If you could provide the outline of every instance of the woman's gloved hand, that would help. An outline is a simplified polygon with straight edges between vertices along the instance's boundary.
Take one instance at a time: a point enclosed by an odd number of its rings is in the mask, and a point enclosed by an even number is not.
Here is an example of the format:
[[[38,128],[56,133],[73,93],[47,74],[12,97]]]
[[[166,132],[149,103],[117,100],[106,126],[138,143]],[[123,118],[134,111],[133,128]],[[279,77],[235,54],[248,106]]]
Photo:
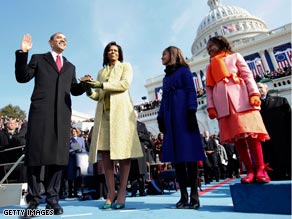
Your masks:
[[[157,116],[158,127],[160,132],[163,133],[165,132],[165,126],[162,118],[158,117]]]
[[[189,131],[195,131],[199,129],[196,116],[196,110],[192,109],[188,109],[187,112],[187,127]]]
[[[83,82],[87,84],[92,88],[103,88],[103,84],[99,81],[91,80],[92,81],[89,81]]]

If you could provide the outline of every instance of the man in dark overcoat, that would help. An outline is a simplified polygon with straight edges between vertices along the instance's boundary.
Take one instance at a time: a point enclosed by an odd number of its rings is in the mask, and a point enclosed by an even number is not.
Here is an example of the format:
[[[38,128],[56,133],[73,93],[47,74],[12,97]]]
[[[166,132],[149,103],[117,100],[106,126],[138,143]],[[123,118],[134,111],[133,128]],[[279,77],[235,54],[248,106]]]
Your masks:
[[[207,168],[207,169],[210,168],[207,172],[209,172],[209,181],[213,182],[212,181],[214,177],[216,180],[216,182],[219,182],[220,172],[217,154],[217,147],[215,143],[215,139],[211,136],[210,135],[208,130],[204,131],[204,136],[202,140],[204,149],[207,156],[207,159],[206,163],[208,167]]]
[[[131,166],[130,168],[129,179],[131,183],[131,197],[135,197],[137,193],[137,190],[139,190],[139,194],[140,196],[144,196],[146,195],[145,188],[145,181],[144,177],[147,172],[146,157],[145,151],[148,150],[148,146],[150,149],[152,146],[150,138],[150,135],[145,124],[144,123],[137,120],[137,130],[143,154],[143,157],[135,158],[136,159],[131,159]]]
[[[271,96],[268,92],[268,88],[267,84],[263,83],[257,83],[261,96],[261,108],[260,112],[267,130],[271,138],[271,139],[267,141],[262,143],[263,144],[262,148],[265,162],[272,169],[269,173],[271,180],[291,180],[291,108],[289,103],[287,99],[283,97],[275,96]]]
[[[71,117],[71,100],[70,93],[75,96],[83,94],[84,90],[81,85],[77,83],[76,77],[75,66],[68,61],[62,54],[67,45],[67,41],[64,34],[59,32],[52,35],[49,41],[52,51],[44,54],[33,54],[30,61],[27,65],[28,56],[28,52],[32,47],[31,35],[27,34],[24,35],[21,44],[21,49],[16,51],[15,75],[16,79],[19,83],[25,83],[34,78],[34,85],[28,119],[27,139],[25,158],[25,164],[27,165],[28,179],[28,193],[26,197],[28,205],[28,209],[36,209],[42,199],[39,186],[41,166],[45,166],[45,181],[47,209],[53,209],[54,214],[62,214],[64,209],[58,204],[59,198],[58,196],[60,187],[62,171],[68,162],[69,152]],[[24,218],[32,217],[27,212],[32,212],[27,210],[24,216]]]

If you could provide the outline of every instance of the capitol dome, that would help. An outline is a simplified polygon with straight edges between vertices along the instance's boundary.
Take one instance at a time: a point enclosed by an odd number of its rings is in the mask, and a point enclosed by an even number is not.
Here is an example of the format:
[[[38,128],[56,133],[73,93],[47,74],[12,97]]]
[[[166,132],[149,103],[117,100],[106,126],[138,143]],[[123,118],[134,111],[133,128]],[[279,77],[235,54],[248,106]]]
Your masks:
[[[237,6],[225,6],[221,4],[220,0],[208,0],[208,4],[210,8],[209,12],[204,18],[200,24],[198,28],[196,37],[194,42],[192,46],[192,51],[193,57],[202,53],[206,53],[206,50],[205,50],[208,39],[214,36],[223,35],[233,42],[254,36],[268,31],[266,24],[260,19],[252,15],[244,9]]]

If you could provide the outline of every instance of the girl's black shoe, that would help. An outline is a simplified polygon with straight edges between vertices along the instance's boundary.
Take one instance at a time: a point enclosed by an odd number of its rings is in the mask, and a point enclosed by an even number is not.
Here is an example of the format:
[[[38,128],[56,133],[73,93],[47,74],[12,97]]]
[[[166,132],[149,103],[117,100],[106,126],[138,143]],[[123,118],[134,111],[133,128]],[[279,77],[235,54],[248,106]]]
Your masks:
[[[197,200],[191,198],[189,208],[194,209],[196,210],[200,208],[200,204],[201,203],[197,202]]]
[[[187,206],[188,206],[188,200],[187,199],[183,199],[181,198],[176,204],[176,208],[179,208],[177,209],[182,208],[183,208]]]

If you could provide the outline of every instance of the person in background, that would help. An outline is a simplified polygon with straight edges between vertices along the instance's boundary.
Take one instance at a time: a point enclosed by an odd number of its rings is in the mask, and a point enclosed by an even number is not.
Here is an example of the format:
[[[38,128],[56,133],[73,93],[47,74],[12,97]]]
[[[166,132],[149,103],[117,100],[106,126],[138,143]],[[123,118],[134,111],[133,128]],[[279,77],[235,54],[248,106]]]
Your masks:
[[[79,129],[74,127],[72,128],[71,129],[71,137],[70,141],[69,158],[67,173],[68,187],[68,197],[70,198],[75,197],[76,199],[77,195],[77,185],[75,181],[76,175],[76,154],[79,153],[86,153],[84,138],[80,136],[81,133]]]
[[[96,194],[95,198],[97,199],[101,199],[102,198],[106,199],[108,194],[108,190],[106,184],[104,166],[103,168],[103,163],[100,159],[95,163],[93,165],[94,171],[94,175],[96,175],[97,179],[96,190]],[[90,150],[90,146],[92,137],[93,127],[92,125],[88,133],[88,153]]]
[[[0,130],[6,129],[5,128],[5,116],[1,116],[0,119]]]
[[[103,59],[103,67],[98,73],[97,80],[91,79],[82,81],[83,85],[86,90],[88,97],[98,102],[95,117],[94,127],[90,146],[89,161],[94,164],[97,160],[97,153],[101,152],[108,191],[108,196],[102,208],[106,209],[112,208],[117,209],[125,208],[126,190],[130,167],[130,159],[144,156],[143,155],[137,131],[136,118],[132,101],[129,90],[133,77],[132,66],[128,63],[123,62],[123,54],[121,46],[115,42],[111,42],[104,48]],[[113,205],[116,195],[115,191],[114,168],[114,163],[115,159],[119,164],[119,178],[120,184],[115,205]],[[95,87],[95,90],[90,89]],[[88,75],[83,76],[87,77]]]
[[[214,139],[215,144],[217,148],[216,152],[217,154],[218,160],[218,164],[220,171],[220,179],[225,179],[227,176],[227,172],[228,158],[224,146],[220,144],[218,139]]]
[[[263,146],[263,150],[265,161],[272,170],[269,173],[271,180],[291,180],[291,108],[289,103],[286,98],[277,96],[271,96],[268,92],[268,88],[267,84],[263,83],[257,83],[261,96],[261,108],[260,112],[262,116],[265,125],[271,138],[269,141],[264,142]]]
[[[215,141],[216,139],[210,135],[208,130],[204,131],[203,143],[204,149],[207,156],[207,160],[209,160],[205,163],[207,164],[206,169],[207,169],[206,174],[207,172],[206,177],[207,181],[212,182],[214,177],[217,183],[218,181],[219,183],[220,173],[219,164],[218,160],[217,151],[217,144],[216,146]]]
[[[145,151],[144,149],[146,160],[147,165],[149,166],[150,164],[155,162],[154,159],[154,151],[153,153],[154,147],[155,138],[149,131],[148,135],[149,137],[149,141],[145,141],[147,142],[146,144],[148,145],[144,145],[145,147]]]
[[[26,142],[25,136],[27,131],[27,123],[22,123],[18,122],[16,118],[9,118],[7,122],[5,127],[0,131],[0,150],[10,149],[8,151],[4,151],[0,153],[0,164],[9,163],[13,163],[17,161],[21,156],[24,152],[25,148],[15,148],[21,146],[25,146]],[[8,179],[13,179],[14,182],[21,183],[27,182],[26,175],[26,168],[23,164],[19,164],[16,168],[11,174]],[[0,179],[2,179],[6,172],[6,168],[11,168],[11,165],[7,166],[0,166]]]
[[[90,144],[88,139],[88,135],[86,132],[83,136],[85,144],[86,151],[89,152]]]
[[[239,156],[234,145],[235,144],[226,144],[222,145],[224,146],[228,159],[227,170],[227,175],[229,178],[233,178],[235,176],[236,178],[240,178],[240,169]]]
[[[159,132],[161,133],[158,133],[157,138],[154,143],[154,156],[155,162],[160,161],[162,158],[162,153],[163,137],[163,133]]]
[[[138,189],[139,191],[139,196],[146,196],[145,187],[145,179],[144,177],[147,172],[146,157],[145,152],[150,144],[150,136],[146,126],[144,123],[138,120],[138,113],[135,111],[137,119],[137,130],[139,138],[141,145],[142,151],[144,155],[145,156],[135,159],[131,159],[131,165],[130,169],[129,178],[131,185],[131,197],[136,197],[137,191]]]
[[[5,127],[1,130],[0,131],[0,146],[2,146],[2,150],[19,146],[24,146],[26,143],[25,134],[26,136],[27,127],[27,123],[19,124],[19,122],[14,118],[10,118],[7,123]]]
[[[209,39],[207,46],[207,50],[210,57],[210,63],[207,69],[206,87],[207,101],[207,109],[210,119],[217,119],[219,124],[220,136],[220,141],[222,144],[227,143],[234,143],[237,150],[247,170],[247,176],[241,179],[241,183],[250,183],[254,182],[261,183],[269,183],[270,179],[265,169],[264,160],[262,150],[261,141],[269,140],[269,136],[263,122],[260,112],[260,94],[255,81],[253,75],[244,59],[240,54],[233,51],[231,45],[225,37],[221,36],[216,36]]]
[[[181,208],[188,207],[192,209],[198,209],[200,205],[199,197],[197,188],[198,186],[198,170],[197,161],[201,160],[205,160],[205,156],[201,138],[196,117],[197,104],[197,100],[195,88],[191,71],[184,58],[182,51],[178,48],[174,46],[169,46],[162,52],[162,64],[165,65],[165,75],[163,79],[162,98],[157,118],[159,130],[164,134],[162,150],[162,161],[174,163],[176,177],[180,187],[181,198],[176,204],[176,208]],[[187,187],[189,184],[191,188],[190,197],[188,196]]]
[[[23,218],[28,218],[32,215],[27,214],[33,209],[36,209],[42,200],[40,192],[40,179],[41,167],[45,165],[46,173],[45,183],[46,193],[46,209],[53,209],[55,215],[63,214],[63,209],[59,203],[59,195],[62,173],[68,162],[71,119],[71,100],[70,93],[75,96],[82,95],[84,92],[82,85],[77,82],[76,77],[75,66],[68,61],[62,54],[67,45],[67,41],[66,37],[63,33],[57,32],[50,37],[49,41],[52,51],[42,54],[33,54],[27,65],[28,56],[28,52],[32,47],[32,40],[30,34],[25,34],[23,37],[20,50],[16,50],[15,74],[17,82],[22,83],[26,83],[34,78],[34,86],[28,118],[28,124],[26,140],[25,163],[27,167],[28,193],[26,199],[28,206],[24,214]]]

